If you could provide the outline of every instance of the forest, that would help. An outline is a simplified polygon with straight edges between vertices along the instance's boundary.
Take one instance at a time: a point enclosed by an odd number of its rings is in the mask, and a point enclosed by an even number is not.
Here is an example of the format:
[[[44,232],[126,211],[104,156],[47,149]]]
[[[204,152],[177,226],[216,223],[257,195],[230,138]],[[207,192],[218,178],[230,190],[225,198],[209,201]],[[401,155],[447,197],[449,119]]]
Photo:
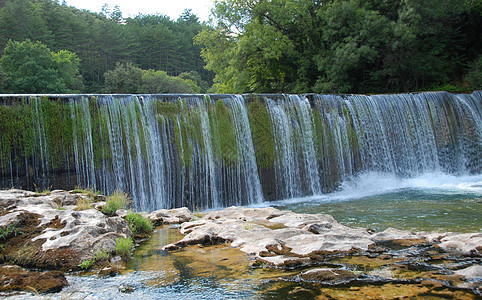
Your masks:
[[[291,93],[370,93],[411,92],[427,90],[469,91],[482,88],[482,62],[480,33],[482,29],[482,1],[478,0],[271,0],[215,0],[211,21],[202,23],[188,8],[176,21],[164,15],[139,15],[135,17],[124,18],[119,8],[106,5],[100,14],[74,8],[53,0],[0,0],[0,93]]]

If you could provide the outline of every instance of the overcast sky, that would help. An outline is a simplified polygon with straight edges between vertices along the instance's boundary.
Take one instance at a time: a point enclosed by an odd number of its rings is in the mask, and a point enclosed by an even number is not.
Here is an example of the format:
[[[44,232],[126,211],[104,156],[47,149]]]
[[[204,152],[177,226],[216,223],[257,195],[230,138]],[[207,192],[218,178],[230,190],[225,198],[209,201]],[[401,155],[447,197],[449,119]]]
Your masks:
[[[87,9],[93,12],[100,12],[103,5],[106,3],[112,8],[117,4],[120,8],[124,17],[133,17],[140,13],[147,14],[157,14],[157,13],[169,16],[172,20],[176,20],[182,14],[185,9],[192,9],[192,13],[199,17],[200,21],[207,21],[209,17],[210,11],[213,5],[213,0],[133,0],[66,0],[68,5],[81,9]]]

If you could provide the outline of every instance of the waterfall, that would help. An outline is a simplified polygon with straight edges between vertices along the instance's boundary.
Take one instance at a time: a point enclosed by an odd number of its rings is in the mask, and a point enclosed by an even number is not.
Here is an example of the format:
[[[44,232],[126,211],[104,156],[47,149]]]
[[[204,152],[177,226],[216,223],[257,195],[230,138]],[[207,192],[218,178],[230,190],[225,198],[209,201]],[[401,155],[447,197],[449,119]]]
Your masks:
[[[0,105],[0,115],[3,119],[0,135],[0,187],[29,186],[60,188],[91,187],[110,194],[117,188],[131,194],[134,209],[150,211],[157,209],[185,206],[196,209],[255,204],[263,201],[322,194],[336,190],[342,182],[366,172],[386,173],[403,179],[433,172],[459,175],[482,173],[482,92],[477,91],[470,94],[454,94],[443,92],[389,95],[114,95],[60,95],[30,96],[6,95],[9,104]]]

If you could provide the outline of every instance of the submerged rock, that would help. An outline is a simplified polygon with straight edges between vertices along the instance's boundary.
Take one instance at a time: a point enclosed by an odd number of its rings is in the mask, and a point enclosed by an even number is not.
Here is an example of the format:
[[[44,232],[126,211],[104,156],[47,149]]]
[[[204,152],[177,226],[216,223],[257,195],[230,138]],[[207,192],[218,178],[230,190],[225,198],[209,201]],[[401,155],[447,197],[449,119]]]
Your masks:
[[[311,282],[321,282],[331,284],[339,284],[348,282],[353,279],[357,277],[353,272],[346,270],[341,269],[323,268],[317,268],[319,269],[314,269],[304,272],[302,272],[299,276],[301,280]]]

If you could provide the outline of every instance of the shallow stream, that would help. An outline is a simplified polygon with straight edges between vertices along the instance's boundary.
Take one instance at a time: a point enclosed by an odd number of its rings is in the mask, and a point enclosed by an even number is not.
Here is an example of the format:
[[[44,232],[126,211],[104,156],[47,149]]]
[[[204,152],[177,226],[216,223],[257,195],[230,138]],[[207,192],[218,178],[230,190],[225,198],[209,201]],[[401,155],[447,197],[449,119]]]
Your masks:
[[[282,276],[294,275],[296,271],[274,269],[250,266],[251,262],[249,257],[237,249],[231,248],[227,245],[209,246],[191,246],[178,251],[166,252],[160,249],[165,245],[182,238],[175,226],[167,226],[157,229],[149,240],[138,247],[133,258],[122,273],[113,277],[101,278],[96,275],[68,276],[69,285],[60,294],[45,295],[44,299],[233,299],[306,299],[303,293],[310,288],[309,284],[278,279]],[[343,185],[343,189],[333,194],[265,203],[261,206],[271,205],[279,208],[308,213],[325,213],[333,215],[338,221],[346,225],[366,227],[381,230],[391,227],[414,230],[468,232],[480,232],[482,227],[482,175],[457,177],[441,174],[428,174],[420,177],[408,179],[398,179],[378,174],[367,174]],[[368,298],[371,292],[377,294],[378,285],[373,285],[371,291],[365,290],[368,286],[350,287],[333,287],[329,292],[350,297],[351,293],[363,292]],[[397,294],[413,297],[403,285],[386,285]],[[23,299],[36,297],[23,294],[15,298]],[[331,287],[317,287],[322,291]],[[413,286],[419,290],[424,287]]]

